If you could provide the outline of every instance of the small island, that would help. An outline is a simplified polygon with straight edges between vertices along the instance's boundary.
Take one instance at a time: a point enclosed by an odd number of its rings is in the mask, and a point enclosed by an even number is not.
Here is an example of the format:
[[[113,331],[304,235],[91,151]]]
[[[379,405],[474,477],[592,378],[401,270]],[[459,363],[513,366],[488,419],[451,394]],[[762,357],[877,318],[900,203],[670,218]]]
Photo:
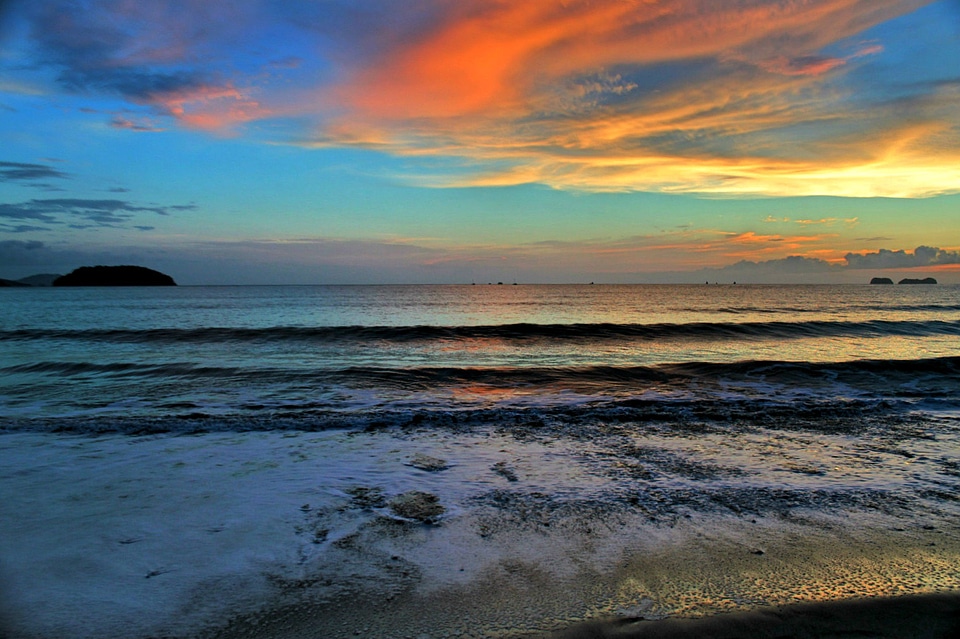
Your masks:
[[[902,285],[904,284],[911,285],[915,284],[926,285],[934,285],[938,283],[936,279],[932,277],[928,277],[922,279],[906,278],[902,279],[897,283]]]
[[[870,284],[877,285],[893,285],[893,281],[891,278],[883,277],[875,277],[871,279]]]
[[[168,275],[145,267],[128,265],[116,266],[103,266],[99,265],[91,267],[80,267],[68,274],[60,277],[53,281],[52,286],[176,286],[175,280]]]

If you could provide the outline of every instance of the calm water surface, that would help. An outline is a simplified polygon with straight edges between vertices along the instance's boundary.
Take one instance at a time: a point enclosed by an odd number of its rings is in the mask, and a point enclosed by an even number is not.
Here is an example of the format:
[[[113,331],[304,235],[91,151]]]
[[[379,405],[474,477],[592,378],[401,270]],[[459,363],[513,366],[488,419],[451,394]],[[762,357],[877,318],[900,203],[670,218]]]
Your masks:
[[[101,415],[164,417],[184,413],[266,417],[303,409],[337,414],[429,410],[456,410],[522,404],[526,407],[569,406],[634,397],[749,397],[775,401],[782,393],[880,399],[929,378],[930,393],[914,390],[914,404],[924,399],[948,408],[944,388],[954,381],[960,341],[960,288],[953,286],[901,286],[510,285],[504,286],[378,286],[7,289],[0,291],[0,417],[19,418]]]

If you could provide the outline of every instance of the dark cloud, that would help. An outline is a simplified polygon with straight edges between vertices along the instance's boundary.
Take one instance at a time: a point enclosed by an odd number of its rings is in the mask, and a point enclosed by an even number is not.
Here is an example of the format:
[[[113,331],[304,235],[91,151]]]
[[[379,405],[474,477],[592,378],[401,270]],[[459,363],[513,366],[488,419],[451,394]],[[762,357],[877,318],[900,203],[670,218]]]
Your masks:
[[[47,249],[44,243],[39,241],[5,240],[0,242],[0,262],[6,266],[34,265],[38,263],[42,260]]]
[[[5,232],[14,233],[23,233],[48,230],[46,229],[48,228],[39,226],[23,224],[19,225],[8,225],[0,224],[0,226]]]
[[[734,276],[770,275],[837,274],[843,271],[870,269],[888,269],[899,268],[903,269],[943,265],[960,264],[960,251],[949,251],[937,247],[919,246],[911,252],[904,250],[893,250],[883,249],[865,254],[849,253],[845,255],[846,265],[832,264],[820,259],[797,256],[758,262],[744,260],[722,268],[703,270],[717,275]]]
[[[115,116],[109,123],[110,126],[116,128],[121,128],[135,131],[152,132],[162,131],[163,129],[152,125],[140,122],[136,122],[120,116]]]
[[[10,162],[0,161],[0,182],[31,182],[35,180],[58,179],[66,179],[68,175],[48,165],[42,164]],[[50,186],[47,184],[42,184],[42,186]]]
[[[723,273],[732,275],[741,274],[745,275],[760,272],[767,274],[821,274],[833,271],[839,268],[819,259],[800,256],[790,256],[785,258],[756,262],[744,260],[717,270],[718,273]]]
[[[45,192],[66,192],[66,189],[60,187],[52,184],[46,183],[38,183],[31,185]]]
[[[854,272],[861,270],[904,269],[942,265],[960,264],[960,252],[950,251],[936,247],[920,246],[912,251],[881,249],[877,251],[863,254],[849,253],[845,256],[846,264],[834,264],[815,258],[795,256],[765,261],[741,261],[725,267],[714,269],[704,269],[692,273],[701,280],[737,280],[745,282],[837,281],[861,281],[862,277]]]
[[[867,243],[871,243],[888,242],[893,241],[894,238],[889,237],[885,236],[875,236],[873,237],[863,237],[853,238],[858,242]]]
[[[124,200],[108,199],[56,198],[54,199],[33,199],[25,202],[0,204],[0,220],[30,221],[50,225],[65,224],[74,228],[88,228],[93,226],[112,227],[127,227],[141,213],[151,213],[165,216],[174,211],[195,210],[196,204],[165,206],[143,206]]]
[[[850,269],[869,269],[908,268],[941,265],[960,264],[960,252],[949,251],[937,247],[919,246],[911,253],[901,250],[893,250],[881,249],[876,252],[863,254],[849,253],[844,257]]]
[[[92,9],[79,2],[66,0],[37,3],[29,14],[39,65],[60,69],[55,81],[70,92],[117,94],[131,103],[150,105],[168,115],[179,115],[171,110],[171,102],[229,89],[229,83],[217,79],[210,73],[188,66],[198,61],[182,57],[182,52],[191,38],[201,37],[195,33],[183,33],[176,29],[168,29],[163,36],[147,45],[142,42],[144,34],[158,26],[138,13],[134,5],[113,8],[109,19],[104,19],[103,7]],[[138,130],[153,130],[121,119],[114,119],[110,124]],[[201,32],[207,25],[198,25]]]
[[[127,38],[115,22],[98,20],[95,8],[85,7],[79,2],[68,0],[50,2],[37,3],[31,7],[33,37],[41,45],[47,61],[68,64],[77,68],[93,68],[103,61],[114,57]]]
[[[40,273],[67,273],[81,265],[108,264],[132,264],[150,262],[156,253],[144,248],[133,250],[126,248],[96,249],[92,250],[45,243],[41,241],[3,240],[0,244],[0,277],[7,279],[16,279]]]
[[[296,56],[286,56],[284,58],[273,60],[268,63],[270,67],[280,69],[291,69],[300,67],[304,62],[303,58]]]
[[[116,93],[135,103],[151,103],[158,102],[170,97],[184,96],[202,92],[215,83],[192,71],[180,71],[171,73],[155,72],[125,68],[66,68],[57,79],[68,90],[78,92],[97,92]]]

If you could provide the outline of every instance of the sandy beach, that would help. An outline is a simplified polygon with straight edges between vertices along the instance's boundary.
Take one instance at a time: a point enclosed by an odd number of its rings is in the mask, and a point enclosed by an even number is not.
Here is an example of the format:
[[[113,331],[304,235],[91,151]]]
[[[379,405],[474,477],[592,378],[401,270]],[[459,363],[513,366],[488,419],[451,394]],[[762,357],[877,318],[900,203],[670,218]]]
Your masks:
[[[683,636],[683,632],[739,632],[746,623],[762,637],[840,636],[862,626],[865,636],[947,636],[960,587],[960,522],[942,490],[925,502],[914,492],[856,491],[807,472],[789,471],[789,480],[822,482],[797,491],[746,483],[730,493],[742,477],[693,452],[646,454],[658,470],[679,468],[688,478],[667,492],[634,493],[636,466],[623,476],[622,439],[526,437],[480,429],[475,432],[412,431],[207,433],[184,436],[71,436],[37,433],[5,434],[0,441],[0,462],[6,497],[1,504],[0,623],[6,639],[196,637],[204,639],[509,638],[568,632],[565,636]],[[876,626],[896,628],[863,606],[839,611],[820,634],[803,635],[805,625],[830,621],[817,607],[784,611],[782,607],[902,596],[903,620],[912,615],[936,619],[927,635],[876,634]],[[808,446],[814,441],[783,438],[768,471],[757,461],[750,478],[782,475],[789,445]],[[663,445],[703,446],[704,437],[664,440]],[[916,459],[931,441],[917,438],[909,455]],[[909,465],[892,480],[910,482]]]
[[[590,564],[586,553],[575,574],[559,574],[549,561],[502,561],[468,584],[425,590],[418,586],[392,596],[361,596],[317,601],[306,594],[299,602],[238,619],[208,636],[212,639],[285,639],[297,637],[344,637],[552,639],[709,637],[713,638],[908,637],[945,639],[960,636],[960,546],[957,529],[843,530],[842,525],[808,521],[784,528],[781,522],[686,522],[657,540],[657,530],[645,530],[647,540],[612,565]]]
[[[766,608],[744,613],[728,613],[703,618],[650,621],[639,618],[622,618],[582,624],[560,632],[538,636],[544,639],[640,639],[644,638],[673,639],[709,638],[714,639],[808,639],[834,637],[868,637],[898,639],[953,639],[960,636],[960,594],[937,594],[868,599],[859,599]]]

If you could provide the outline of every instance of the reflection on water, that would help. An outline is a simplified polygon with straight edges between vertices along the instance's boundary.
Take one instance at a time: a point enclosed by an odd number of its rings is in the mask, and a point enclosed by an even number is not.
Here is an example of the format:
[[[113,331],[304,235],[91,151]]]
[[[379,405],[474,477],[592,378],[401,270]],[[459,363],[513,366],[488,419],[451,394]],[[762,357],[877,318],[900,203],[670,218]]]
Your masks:
[[[946,369],[938,358],[960,358],[960,286],[580,286],[536,286],[187,287],[144,289],[5,289],[0,292],[0,416],[59,415],[97,412],[153,414],[174,403],[219,414],[234,413],[242,406],[284,407],[385,408],[397,401],[433,406],[487,396],[487,406],[539,395],[546,406],[592,394],[602,398],[677,392],[723,394],[730,379],[736,394],[782,393],[792,380],[766,385],[770,375],[760,366],[743,373],[692,368],[677,376],[663,366],[777,361],[813,365],[861,360],[928,361],[941,376]],[[797,378],[803,388],[831,383],[841,372],[823,366]],[[832,396],[861,396],[864,385],[848,392],[842,379],[831,390]],[[916,387],[917,396],[940,397],[945,389],[937,382],[937,394]],[[891,385],[882,375],[871,382],[877,389]],[[931,384],[932,373],[918,379]],[[492,372],[479,379],[475,371]]]

